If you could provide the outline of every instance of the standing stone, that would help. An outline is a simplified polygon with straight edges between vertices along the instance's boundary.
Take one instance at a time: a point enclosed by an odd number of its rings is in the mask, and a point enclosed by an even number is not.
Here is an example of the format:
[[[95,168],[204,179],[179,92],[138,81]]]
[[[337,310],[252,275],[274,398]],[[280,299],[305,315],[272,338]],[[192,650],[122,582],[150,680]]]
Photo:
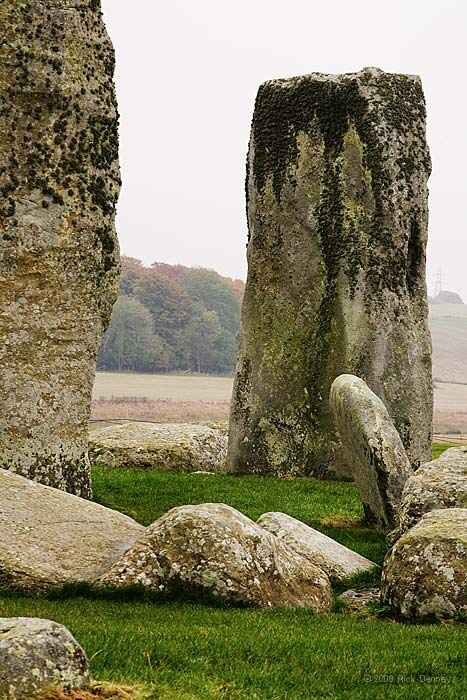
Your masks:
[[[0,334],[2,341],[0,352],[0,467],[12,470],[43,483],[84,496],[90,496],[90,478],[87,454],[87,426],[97,350],[116,298],[119,253],[114,224],[115,210],[120,184],[118,157],[118,115],[113,83],[114,53],[102,20],[99,0],[3,0],[0,6],[1,45],[0,52]]]
[[[427,236],[427,181],[431,166],[425,135],[425,102],[419,77],[386,73],[370,67],[358,73],[338,76],[318,74],[267,82],[258,89],[248,161],[247,196],[249,231],[248,257],[249,269],[242,315],[241,343],[232,404],[229,449],[229,468],[236,472],[315,473],[339,464],[339,449],[329,410],[329,389],[335,377],[344,372],[360,375],[385,403],[414,465],[428,460],[432,433],[431,345],[427,323],[425,252]]]

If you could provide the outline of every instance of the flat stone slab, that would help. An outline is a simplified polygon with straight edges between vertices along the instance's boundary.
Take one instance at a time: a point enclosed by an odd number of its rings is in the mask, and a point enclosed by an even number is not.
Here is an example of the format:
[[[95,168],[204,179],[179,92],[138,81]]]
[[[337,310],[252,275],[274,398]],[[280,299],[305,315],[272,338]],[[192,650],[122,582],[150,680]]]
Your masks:
[[[94,581],[128,550],[144,532],[144,527],[125,515],[60,490],[39,484],[6,470],[0,470],[0,586],[29,591],[41,591],[73,583]]]
[[[447,450],[437,459],[423,465],[408,479],[404,487],[399,512],[399,535],[404,533],[419,521],[424,514],[432,510],[443,508],[467,508],[467,447],[455,447]]]
[[[45,691],[55,688],[62,688],[66,690],[83,688],[88,682],[88,662],[84,651],[65,627],[53,621],[31,618],[0,618],[0,699],[5,700],[31,700]]]
[[[273,534],[307,559],[324,570],[330,578],[339,581],[360,573],[374,569],[377,565],[369,560],[302,522],[286,514],[278,512],[271,512],[262,515],[256,523]]]
[[[164,470],[181,472],[208,471],[220,472],[224,470],[227,448],[227,432],[221,428],[197,424],[160,424],[131,422],[125,424],[94,430],[90,435],[90,458],[93,462],[112,468],[133,467],[150,469],[155,468]]]

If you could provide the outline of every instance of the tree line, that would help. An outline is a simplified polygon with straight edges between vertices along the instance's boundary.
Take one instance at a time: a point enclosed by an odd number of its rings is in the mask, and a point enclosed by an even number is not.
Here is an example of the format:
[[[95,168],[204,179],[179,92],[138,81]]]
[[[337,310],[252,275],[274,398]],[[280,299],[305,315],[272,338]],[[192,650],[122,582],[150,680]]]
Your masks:
[[[233,372],[237,350],[241,302],[244,289],[243,281],[223,277],[212,270],[159,263],[146,267],[140,261],[133,258],[123,257],[119,297],[115,305],[110,326],[105,334],[98,358],[98,369],[103,370],[150,372],[163,372],[180,371],[202,373],[225,374]]]

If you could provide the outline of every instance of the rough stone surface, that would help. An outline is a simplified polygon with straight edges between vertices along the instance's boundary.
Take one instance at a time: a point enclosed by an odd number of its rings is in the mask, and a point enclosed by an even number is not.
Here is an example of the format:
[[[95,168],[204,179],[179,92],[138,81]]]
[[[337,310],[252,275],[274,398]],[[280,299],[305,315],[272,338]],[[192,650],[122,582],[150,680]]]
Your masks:
[[[155,592],[170,592],[182,589],[186,594],[214,597],[229,603],[242,604],[264,607],[306,607],[318,612],[329,610],[331,603],[331,590],[328,577],[322,570],[297,553],[283,542],[231,507],[221,504],[203,504],[174,508],[148,528],[141,540],[123,556],[101,580],[102,585],[119,588],[140,585]]]
[[[364,614],[368,613],[368,605],[371,603],[378,603],[380,599],[380,591],[377,587],[365,590],[357,590],[350,589],[342,593],[338,598],[344,605],[347,612],[354,614]]]
[[[0,586],[27,591],[42,591],[78,582],[92,582],[113,565],[135,542],[144,532],[144,527],[124,515],[62,491],[41,485],[8,471],[0,470]]]
[[[237,472],[318,473],[327,468],[342,469],[339,447],[329,413],[328,396],[333,379],[344,372],[360,375],[385,402],[413,465],[430,460],[432,411],[431,346],[427,322],[425,251],[427,235],[427,180],[431,167],[425,136],[425,102],[419,77],[389,74],[373,68],[341,76],[316,74],[284,80],[269,81],[260,87],[254,114],[248,164],[247,189],[249,230],[247,282],[243,306],[241,339],[231,412],[228,467]]]
[[[413,473],[400,437],[389,416],[387,409],[381,399],[372,392],[363,380],[352,375],[341,375],[333,383],[330,394],[330,405],[337,431],[341,439],[343,452],[353,477],[359,489],[367,521],[376,523],[379,527],[386,530],[395,525],[403,488],[406,481]]]
[[[118,158],[118,117],[113,83],[114,53],[102,20],[99,0],[2,0],[0,7],[1,44],[0,51],[0,315],[0,369],[0,465],[41,482],[83,496],[90,496],[89,464],[86,455],[88,422],[97,348],[116,298],[119,254],[114,225],[115,208],[120,185]]]
[[[431,511],[424,515],[420,521],[400,538],[386,557],[383,568],[381,596],[383,602],[404,618],[413,619],[434,618],[467,618],[467,509],[450,508]]]
[[[365,571],[373,570],[377,565],[316,530],[288,515],[278,512],[270,512],[262,515],[256,523],[273,534],[311,562],[325,571],[330,578],[338,581]]]
[[[422,466],[407,481],[404,487],[399,512],[399,536],[416,524],[425,513],[436,509],[458,507],[467,508],[467,447],[458,447],[446,450],[439,458]]]
[[[225,431],[204,425],[190,424],[156,424],[135,422],[95,430],[90,433],[90,458],[93,462],[110,467],[130,467],[153,468],[177,471],[224,471],[227,449],[227,436]]]
[[[51,688],[76,689],[82,688],[88,683],[88,662],[84,651],[65,627],[53,621],[30,618],[0,618],[0,699],[5,700],[31,700]]]

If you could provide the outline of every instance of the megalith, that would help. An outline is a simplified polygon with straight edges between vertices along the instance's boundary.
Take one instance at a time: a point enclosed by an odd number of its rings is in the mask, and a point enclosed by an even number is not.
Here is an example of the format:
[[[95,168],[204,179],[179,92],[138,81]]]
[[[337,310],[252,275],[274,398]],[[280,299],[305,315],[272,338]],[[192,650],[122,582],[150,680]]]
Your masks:
[[[118,115],[113,81],[114,53],[103,22],[99,0],[2,0],[0,7],[1,44],[0,51],[0,337],[0,467],[82,496],[90,496],[90,478],[87,454],[87,428],[97,349],[116,298],[119,258],[114,219],[120,184],[118,157]]]
[[[341,75],[314,74],[290,79],[268,81],[260,87],[256,101],[249,152],[246,189],[249,232],[247,285],[243,304],[240,346],[231,410],[228,465],[231,471],[285,474],[319,474],[331,468],[339,471],[345,467],[329,408],[329,390],[334,379],[343,372],[361,376],[385,404],[414,466],[430,458],[432,427],[431,343],[427,322],[425,255],[427,236],[427,181],[432,167],[425,134],[425,101],[419,77],[387,73],[372,67],[360,72]]]

